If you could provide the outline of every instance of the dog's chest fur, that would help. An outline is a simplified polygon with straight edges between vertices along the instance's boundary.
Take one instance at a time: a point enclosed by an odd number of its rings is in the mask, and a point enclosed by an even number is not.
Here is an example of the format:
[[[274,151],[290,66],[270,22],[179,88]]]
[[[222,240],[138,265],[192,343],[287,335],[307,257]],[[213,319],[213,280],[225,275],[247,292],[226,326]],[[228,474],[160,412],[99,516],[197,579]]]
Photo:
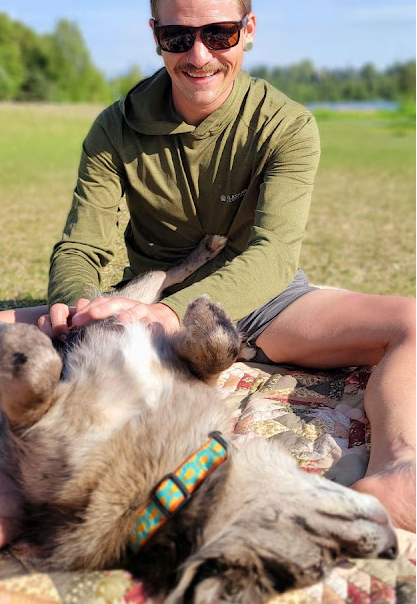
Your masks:
[[[27,495],[27,534],[40,549],[41,557],[49,555],[55,547],[60,555],[54,554],[55,562],[61,558],[63,567],[96,567],[106,563],[106,542],[113,558],[115,553],[122,557],[134,523],[135,512],[146,504],[152,487],[166,474],[174,470],[206,440],[208,432],[216,430],[229,431],[230,419],[227,410],[210,387],[166,362],[166,341],[152,338],[152,333],[143,324],[136,324],[121,330],[98,325],[88,331],[78,345],[73,345],[66,355],[63,377],[55,390],[49,411],[22,435],[17,452],[24,490]],[[37,534],[43,534],[42,545],[38,543]],[[97,526],[103,526],[103,532],[97,532]],[[46,532],[50,535],[48,540],[43,539]]]

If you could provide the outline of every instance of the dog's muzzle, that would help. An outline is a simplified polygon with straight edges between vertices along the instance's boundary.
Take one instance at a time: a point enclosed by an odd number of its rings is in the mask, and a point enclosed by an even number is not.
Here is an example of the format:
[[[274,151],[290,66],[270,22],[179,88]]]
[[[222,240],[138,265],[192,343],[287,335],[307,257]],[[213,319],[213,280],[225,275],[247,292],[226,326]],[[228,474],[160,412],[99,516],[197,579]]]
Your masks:
[[[135,553],[144,546],[160,527],[177,513],[190,499],[193,493],[213,470],[227,459],[228,443],[219,432],[211,432],[208,441],[173,472],[166,475],[158,482],[151,492],[149,503],[137,513],[135,526],[130,535],[129,546]]]

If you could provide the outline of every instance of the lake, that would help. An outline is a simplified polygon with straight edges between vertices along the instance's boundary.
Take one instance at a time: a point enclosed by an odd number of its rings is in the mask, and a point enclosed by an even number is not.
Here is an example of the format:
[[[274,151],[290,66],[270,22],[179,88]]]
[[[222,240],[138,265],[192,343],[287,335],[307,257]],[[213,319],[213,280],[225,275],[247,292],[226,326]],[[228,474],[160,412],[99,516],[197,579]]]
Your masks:
[[[399,107],[399,103],[394,101],[380,100],[376,100],[374,101],[348,101],[326,102],[319,102],[306,104],[307,108],[311,110],[320,109],[327,109],[337,111],[351,111],[370,112],[378,110],[396,111]]]

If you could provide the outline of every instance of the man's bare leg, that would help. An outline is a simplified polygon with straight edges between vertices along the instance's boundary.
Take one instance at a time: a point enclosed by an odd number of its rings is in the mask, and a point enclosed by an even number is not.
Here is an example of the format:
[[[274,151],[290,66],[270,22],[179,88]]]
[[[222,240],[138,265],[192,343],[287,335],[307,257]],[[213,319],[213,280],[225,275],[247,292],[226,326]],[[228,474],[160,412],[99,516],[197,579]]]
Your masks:
[[[378,296],[333,290],[318,290],[304,295],[279,315],[259,337],[256,343],[272,361],[316,368],[329,368],[358,365],[376,366],[369,381],[365,395],[365,409],[371,425],[371,453],[366,476],[353,485],[355,489],[373,494],[385,505],[395,526],[415,531],[415,300],[391,296]]]
[[[45,315],[49,312],[47,305],[42,305],[40,306],[19,308],[15,309],[11,309],[0,311],[0,322],[9,323],[27,323],[36,325],[38,324],[38,320],[41,316]]]

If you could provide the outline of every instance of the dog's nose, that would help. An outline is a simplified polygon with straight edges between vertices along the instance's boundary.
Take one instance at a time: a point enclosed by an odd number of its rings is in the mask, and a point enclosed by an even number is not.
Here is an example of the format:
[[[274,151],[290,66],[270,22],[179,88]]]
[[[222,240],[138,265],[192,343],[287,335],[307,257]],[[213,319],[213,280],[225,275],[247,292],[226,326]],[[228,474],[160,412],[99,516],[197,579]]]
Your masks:
[[[398,546],[395,544],[388,547],[378,554],[378,558],[385,559],[394,559],[397,557],[398,553]]]

